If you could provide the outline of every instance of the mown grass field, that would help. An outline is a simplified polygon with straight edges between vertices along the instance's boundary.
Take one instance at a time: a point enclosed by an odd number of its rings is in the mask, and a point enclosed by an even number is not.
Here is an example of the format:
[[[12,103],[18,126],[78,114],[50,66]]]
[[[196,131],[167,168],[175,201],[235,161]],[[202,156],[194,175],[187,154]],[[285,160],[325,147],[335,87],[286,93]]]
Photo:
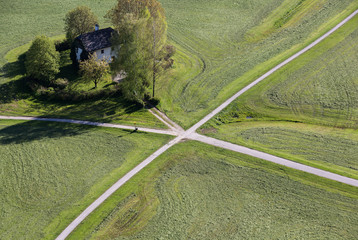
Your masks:
[[[53,239],[83,210],[110,186],[122,176],[162,145],[168,141],[171,137],[142,133],[133,133],[116,129],[97,128],[87,126],[52,123],[8,121],[0,120],[0,167],[1,171],[0,178],[0,239]]]
[[[212,128],[201,130],[207,135],[251,148],[256,149],[299,162],[301,163],[349,177],[358,179],[358,135],[357,130],[333,128],[299,123],[279,122],[252,121],[250,122],[225,124],[217,128]]]
[[[191,1],[161,0],[168,17],[170,38],[185,49],[187,55],[196,57],[201,60],[192,66],[201,67],[201,73],[192,77],[181,78],[174,81],[166,79],[159,83],[161,87],[157,94],[165,100],[162,100],[161,107],[171,118],[185,127],[190,126],[241,88],[321,35],[358,7],[358,2],[350,0],[304,0],[263,0],[247,1],[227,0]],[[187,71],[194,71],[190,66]]]
[[[194,142],[185,142],[174,147],[157,159],[137,175],[95,212],[73,233],[69,239],[245,239],[354,239],[358,232],[358,218],[357,214],[358,198],[357,188],[323,179],[318,177],[235,153]]]
[[[335,127],[352,128],[358,128],[358,71],[357,67],[358,63],[358,17],[355,17],[334,34],[313,49],[272,75],[257,86],[243,95],[216,118],[217,122],[249,121],[246,118],[251,117],[250,121],[255,120],[278,120],[295,121],[318,124]]]
[[[330,37],[311,50],[278,71],[240,97],[226,109],[203,127],[202,132],[219,138],[274,154],[306,164],[350,177],[357,178],[358,162],[357,128],[358,118],[358,74],[356,66],[358,65],[358,17],[355,17]]]

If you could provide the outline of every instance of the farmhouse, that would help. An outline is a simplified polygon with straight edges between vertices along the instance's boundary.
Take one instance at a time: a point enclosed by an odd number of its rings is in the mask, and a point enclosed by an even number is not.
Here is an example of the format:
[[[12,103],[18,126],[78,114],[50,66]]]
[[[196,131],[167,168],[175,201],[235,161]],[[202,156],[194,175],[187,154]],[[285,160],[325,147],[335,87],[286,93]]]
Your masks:
[[[96,53],[98,59],[106,59],[109,61],[114,58],[114,54],[111,49],[111,38],[115,31],[111,27],[100,30],[98,25],[96,25],[95,31],[83,34],[79,36],[74,40],[71,51],[72,60],[77,63],[81,60],[88,59],[90,53],[91,54]]]

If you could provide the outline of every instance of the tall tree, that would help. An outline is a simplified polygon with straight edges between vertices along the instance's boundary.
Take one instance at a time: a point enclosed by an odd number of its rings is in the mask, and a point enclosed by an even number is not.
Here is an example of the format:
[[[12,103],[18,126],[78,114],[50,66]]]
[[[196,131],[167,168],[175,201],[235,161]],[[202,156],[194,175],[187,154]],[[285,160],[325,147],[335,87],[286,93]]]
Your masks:
[[[78,36],[84,33],[90,32],[95,30],[95,26],[98,22],[98,19],[88,6],[79,6],[74,9],[70,11],[66,14],[65,21],[65,28],[66,36],[67,40],[71,43]]]
[[[98,60],[97,57],[96,53],[95,53],[91,55],[90,56],[88,60],[81,61],[79,66],[80,68],[80,72],[85,80],[92,81],[95,85],[94,89],[95,88],[97,88],[97,85],[109,71],[109,65],[106,59],[102,59]]]
[[[167,25],[164,10],[161,5],[157,0],[118,0],[117,4],[106,16],[111,19],[113,24],[121,36],[124,27],[122,23],[124,18],[126,18],[127,14],[131,14],[133,19],[139,19],[145,8],[149,10],[150,16],[150,24],[147,24],[147,26],[150,31],[150,35],[147,36],[152,40],[148,43],[148,46],[151,50],[149,62],[150,60],[152,65],[153,98],[155,94],[155,83],[157,75],[159,71],[160,62],[162,58],[162,55],[167,38]]]
[[[54,43],[46,36],[37,36],[26,54],[26,59],[25,64],[27,75],[36,79],[44,81],[50,81],[54,80],[56,74],[59,73],[59,68],[60,56],[58,52],[56,51]]]
[[[117,57],[111,65],[113,70],[117,72],[123,70],[126,74],[126,78],[123,79],[122,84],[123,93],[126,99],[134,101],[143,104],[145,95],[148,94],[148,88],[150,84],[152,66],[151,53],[152,51],[150,42],[151,40],[151,32],[149,26],[151,26],[151,19],[149,10],[144,8],[144,11],[137,17],[130,13],[125,14],[118,24],[121,30],[120,34],[116,35],[112,38],[113,45],[117,47],[114,48]]]

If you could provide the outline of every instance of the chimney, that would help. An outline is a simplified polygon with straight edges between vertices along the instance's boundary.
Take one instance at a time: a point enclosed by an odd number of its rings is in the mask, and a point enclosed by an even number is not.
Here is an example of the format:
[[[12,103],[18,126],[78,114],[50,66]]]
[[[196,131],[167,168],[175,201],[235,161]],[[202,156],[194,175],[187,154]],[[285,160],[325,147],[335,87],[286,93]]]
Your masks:
[[[99,25],[97,23],[95,26],[95,31],[98,31],[99,29]]]

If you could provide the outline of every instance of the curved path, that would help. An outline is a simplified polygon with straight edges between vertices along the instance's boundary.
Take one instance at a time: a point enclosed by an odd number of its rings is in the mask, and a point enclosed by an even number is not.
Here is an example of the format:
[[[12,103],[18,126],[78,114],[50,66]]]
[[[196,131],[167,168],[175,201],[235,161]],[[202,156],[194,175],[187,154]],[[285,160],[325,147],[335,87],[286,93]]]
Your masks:
[[[179,142],[184,139],[190,139],[199,141],[219,147],[242,153],[279,164],[292,168],[314,174],[323,177],[358,187],[358,180],[348,178],[325,171],[300,164],[281,158],[268,154],[223,141],[211,138],[197,134],[195,131],[204,124],[221,111],[241,95],[285,65],[309,50],[329,36],[348,21],[358,14],[358,10],[357,10],[328,32],[306,47],[286,60],[281,63],[241,90],[218,107],[189,129],[185,131],[170,123],[169,123],[171,130],[163,130],[144,128],[137,128],[140,131],[178,136],[162,147],[129,172],[112,186],[85,210],[55,239],[60,240],[65,239],[84,219],[104,201],[137,173],[168,149]],[[134,127],[122,125],[75,120],[50,118],[22,117],[14,117],[0,116],[0,119],[31,120],[45,121],[62,122],[88,125],[104,127],[111,127],[134,130]],[[163,119],[164,116],[158,116],[158,118],[168,122],[170,121]]]

